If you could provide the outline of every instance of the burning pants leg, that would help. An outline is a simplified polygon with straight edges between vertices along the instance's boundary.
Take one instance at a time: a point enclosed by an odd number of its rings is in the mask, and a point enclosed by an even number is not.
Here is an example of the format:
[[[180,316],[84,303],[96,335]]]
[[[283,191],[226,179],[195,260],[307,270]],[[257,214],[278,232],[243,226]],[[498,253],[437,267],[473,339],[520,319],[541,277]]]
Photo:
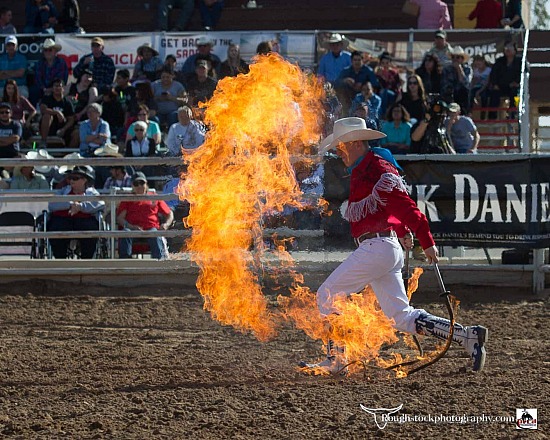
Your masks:
[[[411,307],[403,284],[401,270],[403,263],[403,253],[397,238],[389,237],[366,240],[343,262],[335,270],[320,287],[317,292],[317,303],[321,314],[325,316],[337,312],[333,304],[336,297],[361,291],[366,285],[370,284],[385,315],[395,321],[395,329],[409,333],[416,333],[415,321],[420,314],[427,314],[424,310]]]

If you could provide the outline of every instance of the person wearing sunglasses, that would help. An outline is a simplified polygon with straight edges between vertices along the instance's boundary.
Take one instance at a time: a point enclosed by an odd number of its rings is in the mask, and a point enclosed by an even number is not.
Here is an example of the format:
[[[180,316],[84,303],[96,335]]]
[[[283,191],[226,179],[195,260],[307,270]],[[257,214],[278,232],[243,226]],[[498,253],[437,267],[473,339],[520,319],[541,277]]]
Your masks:
[[[104,211],[106,204],[102,201],[72,201],[49,202],[48,207],[50,217],[47,227],[48,231],[97,231],[99,227],[98,217],[100,212]],[[94,169],[88,165],[80,165],[68,169],[66,178],[67,184],[57,191],[57,195],[100,195],[94,187],[95,175]],[[69,244],[71,240],[67,238],[50,240],[53,255],[57,259],[67,258]],[[97,238],[79,238],[81,256],[84,260],[93,258],[97,244]]]
[[[154,201],[146,200],[141,200],[137,201],[125,201],[121,202],[117,210],[117,223],[121,229],[130,231],[134,230],[147,231],[167,230],[172,224],[174,220],[173,212],[163,200]],[[150,248],[152,258],[157,259],[164,259],[168,258],[168,250],[165,237],[151,237],[147,239]],[[132,193],[138,195],[143,195],[149,192],[148,182],[144,172],[136,172],[132,177]],[[124,237],[119,240],[119,258],[132,258],[132,251],[133,237]]]
[[[407,86],[406,91],[402,93],[400,97],[397,101],[403,105],[408,112],[411,118],[411,124],[413,125],[424,118],[428,109],[425,93],[422,81],[419,75],[413,74],[407,80]]]
[[[19,156],[20,147],[19,143],[22,136],[22,128],[20,122],[12,120],[12,112],[11,105],[6,102],[0,102],[0,158],[14,158]]]
[[[67,63],[58,53],[62,50],[62,46],[49,37],[44,42],[42,55],[36,65],[35,70],[35,81],[34,85],[30,87],[29,94],[31,103],[36,106],[40,99],[45,95],[51,95],[53,88],[53,80],[60,77],[66,84],[69,76]]]
[[[134,138],[135,134],[134,130],[136,122],[141,121],[147,123],[146,136],[148,138],[152,138],[158,146],[161,142],[161,132],[160,127],[158,123],[149,119],[149,114],[150,110],[148,106],[144,104],[140,104],[136,115],[137,117],[137,121],[132,123],[129,127],[126,136],[126,142]]]
[[[84,70],[88,69],[92,72],[95,83],[98,88],[105,86],[112,86],[116,69],[112,58],[111,58],[104,53],[104,40],[100,37],[94,37],[91,41],[91,53],[87,54],[80,58],[78,63],[73,70],[73,75],[76,77],[80,77]]]

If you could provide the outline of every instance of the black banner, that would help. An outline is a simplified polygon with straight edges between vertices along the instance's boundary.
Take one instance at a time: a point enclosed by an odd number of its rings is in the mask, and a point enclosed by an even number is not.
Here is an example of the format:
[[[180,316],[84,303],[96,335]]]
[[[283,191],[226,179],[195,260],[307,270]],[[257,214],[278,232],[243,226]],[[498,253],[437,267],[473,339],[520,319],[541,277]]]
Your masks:
[[[522,155],[512,159],[490,156],[489,160],[468,160],[466,156],[444,159],[445,155],[426,160],[416,160],[411,157],[398,160],[405,171],[405,177],[411,196],[428,218],[432,232],[437,244],[456,246],[541,248],[550,246],[550,157],[531,155]]]

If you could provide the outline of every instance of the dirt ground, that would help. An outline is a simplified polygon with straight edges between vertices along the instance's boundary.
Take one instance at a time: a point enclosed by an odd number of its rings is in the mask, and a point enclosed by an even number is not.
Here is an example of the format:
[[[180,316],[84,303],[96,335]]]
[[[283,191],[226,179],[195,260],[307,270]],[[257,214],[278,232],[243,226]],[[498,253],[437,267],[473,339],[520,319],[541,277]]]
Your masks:
[[[484,373],[463,372],[467,361],[462,349],[454,348],[437,364],[401,380],[375,368],[346,378],[304,376],[294,368],[300,359],[318,359],[321,345],[289,326],[282,328],[277,340],[264,344],[213,321],[202,309],[202,299],[196,291],[134,292],[130,295],[95,296],[77,286],[47,296],[29,289],[27,294],[13,295],[8,287],[2,286],[0,300],[0,437],[19,439],[349,439],[387,438],[412,439],[474,439],[549,438],[550,366],[547,337],[549,325],[548,299],[464,288],[459,319],[466,324],[481,322],[490,329],[489,356]],[[370,408],[393,408],[403,404],[400,413],[415,416],[515,416],[516,408],[538,409],[538,431],[517,431],[513,422],[445,423],[423,422],[391,423],[379,430],[372,416],[360,409],[360,404]],[[435,295],[422,295],[421,288],[415,302],[433,312],[444,314],[445,308]]]

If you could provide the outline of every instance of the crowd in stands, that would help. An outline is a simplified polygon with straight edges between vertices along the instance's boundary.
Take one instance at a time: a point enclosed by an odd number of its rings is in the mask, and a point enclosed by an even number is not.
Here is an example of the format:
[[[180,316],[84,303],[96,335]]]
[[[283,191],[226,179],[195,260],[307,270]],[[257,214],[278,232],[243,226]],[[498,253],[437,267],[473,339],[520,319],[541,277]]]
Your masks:
[[[68,67],[60,53],[63,48],[51,38],[44,40],[41,57],[35,66],[31,84],[27,84],[27,58],[18,50],[18,42],[9,7],[0,9],[0,33],[6,34],[5,51],[0,57],[0,158],[52,158],[46,149],[54,142],[79,151],[64,157],[124,156],[129,157],[182,156],[182,149],[197,149],[204,141],[207,130],[197,106],[211,98],[220,79],[248,72],[249,66],[241,57],[238,44],[229,45],[224,62],[212,52],[213,42],[207,36],[198,39],[196,52],[178,70],[173,54],[162,60],[154,47],[147,42],[136,49],[137,61],[132,72],[126,69],[116,70],[113,60],[105,54],[105,42],[100,36],[90,39],[90,52],[80,58],[73,70],[74,82],[70,81]],[[385,147],[395,154],[422,153],[476,153],[481,138],[470,114],[475,106],[500,107],[503,96],[512,105],[518,93],[521,65],[514,42],[506,42],[503,56],[493,66],[482,56],[475,56],[471,65],[464,50],[448,42],[445,30],[451,28],[447,5],[439,0],[410,0],[419,5],[418,27],[436,29],[433,47],[426,52],[420,66],[404,76],[387,51],[375,58],[359,51],[347,52],[347,39],[336,33],[327,40],[327,52],[320,60],[316,74],[325,84],[326,132],[332,132],[331,125],[339,117],[356,116],[365,120],[367,127],[383,131],[387,136],[372,145]],[[16,167],[11,170],[1,169],[0,189],[37,189],[55,188],[63,194],[92,194],[115,187],[129,188],[138,195],[149,190],[148,179],[160,173],[157,166],[136,168],[119,166],[104,168],[51,166],[41,169],[37,167]],[[59,12],[51,0],[27,0],[24,33],[53,33],[54,29],[82,33],[78,0],[65,0]],[[164,202],[151,205],[131,202],[116,214],[120,228],[163,229],[172,222],[171,211]],[[50,207],[53,230],[97,229],[97,213],[103,209],[100,204],[73,203],[61,206],[54,204]],[[504,19],[496,21],[494,17],[503,15],[496,0],[480,0],[468,18],[477,20],[476,28],[522,26],[519,0],[509,0]],[[174,30],[184,30],[188,24],[195,1],[160,0],[158,12],[158,29],[167,30],[169,9],[180,8],[180,15]],[[222,0],[201,0],[199,4],[204,30],[215,29],[224,5]],[[67,240],[52,241],[53,254],[60,259],[66,252]],[[164,257],[162,239],[149,242],[155,258]],[[131,256],[132,239],[124,239],[119,250],[121,256]],[[258,44],[257,54],[267,54],[275,49],[272,41]],[[39,139],[25,156],[21,152],[20,142]],[[82,257],[90,255],[92,245],[82,240]],[[496,112],[490,111],[481,118],[497,119]],[[149,220],[141,223],[134,216],[137,212]],[[318,170],[312,169],[302,180],[306,182]]]

